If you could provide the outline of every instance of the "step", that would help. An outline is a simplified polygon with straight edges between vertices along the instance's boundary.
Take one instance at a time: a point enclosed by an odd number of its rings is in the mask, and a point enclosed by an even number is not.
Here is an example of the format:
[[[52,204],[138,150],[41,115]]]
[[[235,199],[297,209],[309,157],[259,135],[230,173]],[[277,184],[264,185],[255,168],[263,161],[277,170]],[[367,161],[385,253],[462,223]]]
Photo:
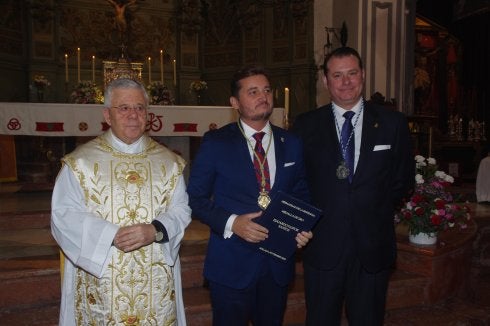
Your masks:
[[[184,299],[187,322],[188,326],[206,326],[212,324],[212,319],[211,306],[208,288],[203,286],[186,289],[184,291]],[[304,298],[304,285],[303,278],[297,276],[294,281],[289,290],[288,299],[284,320],[284,325],[299,325],[303,323],[305,319],[306,313]]]
[[[59,301],[54,303],[50,303],[30,306],[29,308],[25,308],[19,307],[8,310],[0,310],[0,325],[11,326],[58,326],[59,318]]]
[[[203,272],[203,264],[205,256],[207,244],[207,241],[203,241],[190,243],[184,241],[181,246],[180,253],[181,264],[182,286],[185,290],[186,289],[197,287],[202,287],[204,283]]]
[[[4,318],[20,318],[14,315],[35,315],[38,308],[45,306],[55,316],[46,318],[46,323],[57,319],[58,312],[56,308],[49,309],[50,306],[55,307],[59,305],[60,295],[59,262],[58,258],[59,250],[49,232],[49,211],[0,214],[0,233],[2,256],[7,258],[0,259],[0,281],[3,287],[0,297],[0,321]],[[427,248],[412,248],[408,243],[401,243],[399,250],[399,265],[406,270],[396,270],[390,280],[387,299],[387,310],[397,310],[430,305],[430,292],[431,280],[426,270],[430,270],[425,262],[432,254],[426,254]],[[193,222],[182,244],[180,253],[181,259],[185,306],[190,325],[208,325],[211,320],[211,309],[208,289],[203,287],[204,281],[202,273],[207,244],[207,240],[191,234],[203,226]],[[298,254],[296,264],[296,280],[290,292],[285,317],[285,325],[301,325],[305,317],[305,309],[303,289],[303,271],[300,254]],[[45,238],[45,243],[36,242],[31,245],[24,241],[23,247],[9,240],[9,233],[17,233],[17,238],[26,231],[26,238],[31,237]],[[422,258],[416,258],[409,256],[417,253],[422,254]],[[416,263],[418,267],[414,266],[414,259],[422,259]],[[18,323],[7,323],[13,325],[23,325]],[[447,245],[442,251],[448,252]],[[420,270],[421,265],[424,269]]]
[[[407,272],[428,277],[431,280],[425,292],[424,303],[438,303],[463,292],[470,287],[470,271],[472,260],[473,243],[476,236],[477,228],[476,224],[470,220],[468,227],[463,230],[450,230],[438,233],[438,242],[434,245],[428,246],[416,245],[409,243],[408,239],[407,230],[397,229],[397,257],[396,268]]]
[[[389,282],[386,303],[386,309],[397,309],[420,305],[425,303],[426,292],[431,280],[426,276],[407,272],[399,270],[395,270],[391,277]]]
[[[6,230],[10,231],[31,229],[50,228],[50,223],[51,211],[41,210],[39,211],[28,211],[16,212],[0,213],[0,230]]]
[[[43,304],[58,303],[60,299],[61,285],[59,270],[59,258],[55,255],[50,256],[24,257],[16,259],[0,260],[0,284],[2,284],[2,290],[0,294],[0,311],[16,308],[35,306]]]

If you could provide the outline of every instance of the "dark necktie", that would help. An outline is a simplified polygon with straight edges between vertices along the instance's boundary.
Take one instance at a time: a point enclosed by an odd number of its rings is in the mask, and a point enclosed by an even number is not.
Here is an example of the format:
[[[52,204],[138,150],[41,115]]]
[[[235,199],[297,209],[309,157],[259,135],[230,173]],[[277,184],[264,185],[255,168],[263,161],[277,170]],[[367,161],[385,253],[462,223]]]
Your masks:
[[[262,180],[261,165],[259,161],[263,163],[263,172],[265,180],[265,190],[270,191],[270,175],[267,161],[266,154],[262,145],[262,140],[266,132],[258,132],[253,135],[254,139],[256,140],[256,144],[254,150],[256,154],[254,157],[254,164],[256,177],[262,192]]]
[[[343,116],[345,119],[341,132],[341,136],[342,150],[345,150],[344,154],[344,158],[347,166],[349,170],[349,177],[348,175],[349,182],[352,182],[352,178],[354,173],[354,161],[355,139],[355,135],[353,134],[352,117],[356,114],[352,111],[348,111],[343,114]]]

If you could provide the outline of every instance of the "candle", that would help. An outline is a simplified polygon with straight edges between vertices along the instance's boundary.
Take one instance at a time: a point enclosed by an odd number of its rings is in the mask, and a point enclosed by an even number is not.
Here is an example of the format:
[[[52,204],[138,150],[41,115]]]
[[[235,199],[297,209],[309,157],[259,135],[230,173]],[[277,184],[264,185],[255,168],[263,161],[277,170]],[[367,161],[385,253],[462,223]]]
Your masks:
[[[77,51],[77,72],[78,82],[79,84],[81,80],[80,77],[80,49],[78,46]]]
[[[285,88],[285,100],[284,104],[285,110],[284,114],[286,118],[287,119],[289,115],[289,89],[287,88]]]
[[[164,84],[164,79],[163,75],[164,77],[163,64],[163,50],[160,50],[160,71],[161,83]]]
[[[151,84],[151,57],[148,57],[148,67],[149,71],[148,76],[149,80],[149,84]]]
[[[95,56],[92,56],[92,82],[95,82]]]
[[[65,54],[65,82],[67,83],[69,82],[68,73],[68,54]]]
[[[173,81],[175,87],[177,85],[177,81],[176,66],[176,61],[174,58],[173,63]]]

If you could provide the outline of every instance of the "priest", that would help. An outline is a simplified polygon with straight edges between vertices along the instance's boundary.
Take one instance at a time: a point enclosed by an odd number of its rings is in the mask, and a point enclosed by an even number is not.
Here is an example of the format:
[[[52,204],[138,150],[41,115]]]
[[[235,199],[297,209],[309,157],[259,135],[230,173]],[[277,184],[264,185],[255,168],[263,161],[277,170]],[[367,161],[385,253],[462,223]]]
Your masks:
[[[185,163],[182,158],[154,141],[145,134],[149,99],[144,87],[137,82],[129,79],[116,79],[105,90],[104,117],[110,129],[102,135],[76,149],[62,159],[63,166],[57,178],[53,193],[51,224],[52,232],[65,257],[60,316],[60,325],[186,325],[183,305],[178,251],[185,229],[191,220],[183,173]]]

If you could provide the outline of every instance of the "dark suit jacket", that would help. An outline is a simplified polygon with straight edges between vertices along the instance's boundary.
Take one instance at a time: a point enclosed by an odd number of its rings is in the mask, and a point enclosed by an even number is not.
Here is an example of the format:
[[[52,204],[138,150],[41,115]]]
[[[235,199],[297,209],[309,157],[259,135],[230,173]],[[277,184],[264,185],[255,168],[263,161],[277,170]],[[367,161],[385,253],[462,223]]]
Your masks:
[[[404,115],[366,102],[364,109],[360,154],[356,170],[351,184],[345,179],[340,181],[335,174],[341,158],[332,105],[327,105],[299,116],[294,125],[293,131],[303,139],[307,177],[313,204],[324,210],[324,215],[313,230],[314,237],[309,243],[304,253],[304,262],[319,269],[332,269],[338,264],[345,245],[350,241],[367,271],[374,272],[390,267],[396,256],[396,242],[394,230],[394,210],[413,185],[415,165],[411,150],[408,126]]]
[[[235,122],[216,130],[210,131],[205,134],[198,152],[192,164],[188,188],[189,202],[193,215],[209,226],[211,231],[204,268],[204,276],[210,280],[233,288],[240,289],[250,285],[257,276],[264,264],[269,264],[277,284],[285,285],[291,281],[294,271],[294,258],[287,263],[281,262],[260,252],[235,235],[228,239],[223,238],[225,225],[231,214],[242,214],[260,211],[257,202],[259,191],[252,160],[250,156],[247,142]],[[275,181],[270,193],[271,199],[279,189],[303,200],[308,200],[308,192],[305,177],[301,142],[298,137],[280,128],[272,126],[275,147],[276,169]]]

